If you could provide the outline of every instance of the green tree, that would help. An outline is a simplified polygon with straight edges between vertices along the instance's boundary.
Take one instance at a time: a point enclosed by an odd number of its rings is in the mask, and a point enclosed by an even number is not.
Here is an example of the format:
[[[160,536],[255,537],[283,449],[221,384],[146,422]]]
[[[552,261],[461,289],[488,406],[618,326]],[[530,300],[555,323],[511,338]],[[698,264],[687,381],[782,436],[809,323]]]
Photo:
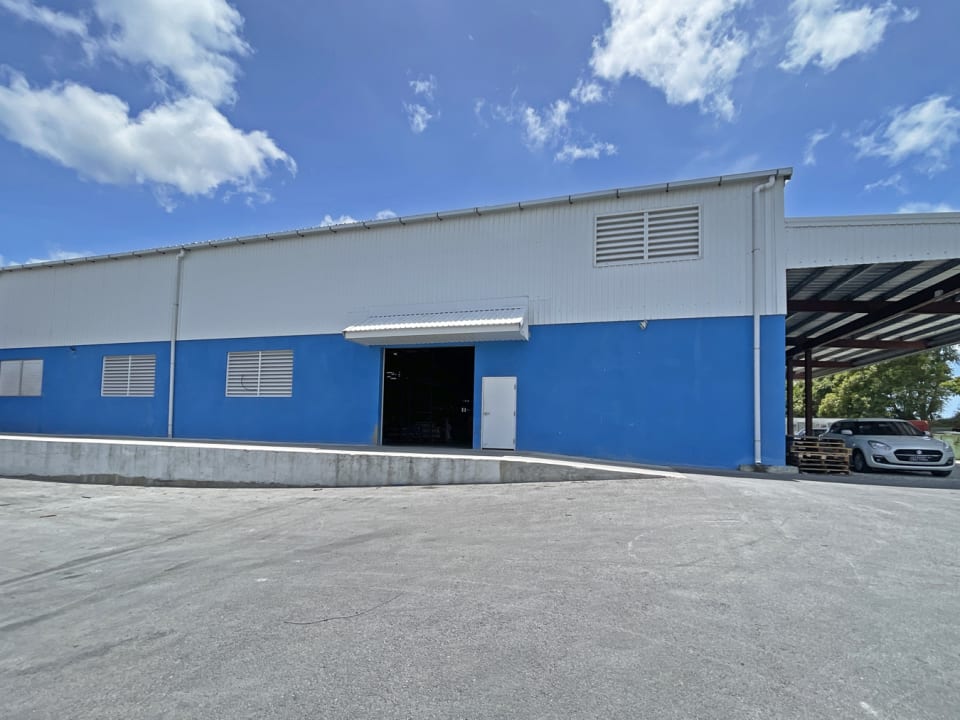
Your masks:
[[[812,384],[813,416],[827,417],[819,411],[819,406],[825,396],[833,391],[841,375],[833,375],[827,377],[814,379]],[[804,417],[804,398],[805,384],[803,380],[795,382],[794,387],[793,404],[795,417],[801,418]]]
[[[951,364],[960,361],[958,350],[955,346],[935,349],[860,369],[845,371],[826,378],[815,379],[813,387],[814,403],[814,415],[822,417],[856,417],[875,416],[930,420],[937,419],[946,402],[951,396],[960,394],[960,378],[953,378]],[[796,415],[803,416],[803,382],[795,387],[794,408]]]

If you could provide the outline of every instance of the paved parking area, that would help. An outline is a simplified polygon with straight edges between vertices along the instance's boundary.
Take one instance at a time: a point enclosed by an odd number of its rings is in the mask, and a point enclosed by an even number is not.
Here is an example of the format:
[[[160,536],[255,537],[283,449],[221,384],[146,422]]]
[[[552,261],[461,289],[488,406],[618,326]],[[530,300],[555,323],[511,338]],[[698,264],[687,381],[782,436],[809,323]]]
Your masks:
[[[697,475],[684,478],[494,486],[311,490],[244,490],[111,487],[0,480],[0,716],[12,718],[616,718],[956,718],[960,700],[960,494],[957,490]]]
[[[877,486],[960,490],[960,472],[955,467],[951,475],[945,478],[933,476],[928,472],[917,471],[911,472],[884,473],[878,472],[829,475],[813,473],[796,473],[790,476],[794,479],[827,482],[835,482]]]

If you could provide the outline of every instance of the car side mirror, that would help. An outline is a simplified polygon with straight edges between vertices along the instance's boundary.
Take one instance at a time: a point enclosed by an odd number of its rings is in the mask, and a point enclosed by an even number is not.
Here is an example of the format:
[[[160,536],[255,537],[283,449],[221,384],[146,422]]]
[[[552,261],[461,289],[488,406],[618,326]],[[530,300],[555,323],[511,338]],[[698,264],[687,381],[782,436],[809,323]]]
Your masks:
[[[851,436],[853,435],[853,431],[849,429],[844,429],[840,431],[840,434],[847,436]]]
[[[932,437],[932,433],[928,430],[923,432],[926,437]]]

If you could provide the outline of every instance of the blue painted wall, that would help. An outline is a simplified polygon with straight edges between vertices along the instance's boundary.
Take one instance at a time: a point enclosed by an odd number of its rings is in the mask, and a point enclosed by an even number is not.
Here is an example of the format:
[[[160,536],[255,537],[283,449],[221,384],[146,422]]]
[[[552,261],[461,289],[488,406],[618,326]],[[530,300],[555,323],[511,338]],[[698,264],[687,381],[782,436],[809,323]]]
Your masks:
[[[518,376],[518,449],[563,454],[667,464],[730,467],[753,461],[752,366],[752,321],[750,317],[653,321],[642,331],[636,322],[534,326],[528,342],[491,342],[476,344],[474,446],[480,447],[480,379],[485,375]],[[381,372],[381,350],[348,342],[338,335],[191,341],[177,343],[176,437],[322,443],[375,444],[379,437]],[[169,359],[167,342],[0,351],[0,358],[44,358],[43,396],[39,398],[0,398],[0,431],[102,435],[165,436]],[[225,398],[226,361],[229,350],[293,349],[294,355],[294,390],[292,398]],[[784,317],[762,318],[763,462],[784,463]],[[100,379],[103,354],[155,353],[158,359],[155,398],[100,398]]]
[[[348,342],[338,335],[323,335],[193,341],[180,341],[177,346],[177,381],[173,431],[177,437],[323,443],[376,444],[379,438],[381,350]],[[293,396],[289,398],[225,397],[227,352],[234,351],[292,349],[294,357]]]
[[[38,397],[0,397],[0,430],[10,432],[91,435],[148,436],[165,437],[168,405],[169,343],[157,342],[9,350],[0,350],[0,359],[43,359],[42,395]],[[122,355],[126,354],[153,354],[157,355],[155,393],[153,398],[100,397],[103,355]]]
[[[753,462],[752,317],[651,321],[643,331],[636,322],[531,327],[529,343],[497,342],[478,344],[476,352],[476,389],[475,446],[480,444],[480,376],[518,376],[517,449],[593,457],[642,461],[651,463],[730,467]],[[766,412],[762,430],[764,463],[783,464],[785,448],[784,317],[776,316],[761,318],[761,401]]]

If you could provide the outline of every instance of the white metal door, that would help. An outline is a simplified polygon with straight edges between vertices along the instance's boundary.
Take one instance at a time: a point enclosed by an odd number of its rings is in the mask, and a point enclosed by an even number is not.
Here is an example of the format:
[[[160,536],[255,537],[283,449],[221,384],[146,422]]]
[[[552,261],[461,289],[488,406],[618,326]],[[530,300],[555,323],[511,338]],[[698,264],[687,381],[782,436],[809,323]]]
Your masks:
[[[482,402],[481,447],[485,449],[499,449],[516,450],[516,413],[517,403],[516,399],[517,377],[482,377]]]

